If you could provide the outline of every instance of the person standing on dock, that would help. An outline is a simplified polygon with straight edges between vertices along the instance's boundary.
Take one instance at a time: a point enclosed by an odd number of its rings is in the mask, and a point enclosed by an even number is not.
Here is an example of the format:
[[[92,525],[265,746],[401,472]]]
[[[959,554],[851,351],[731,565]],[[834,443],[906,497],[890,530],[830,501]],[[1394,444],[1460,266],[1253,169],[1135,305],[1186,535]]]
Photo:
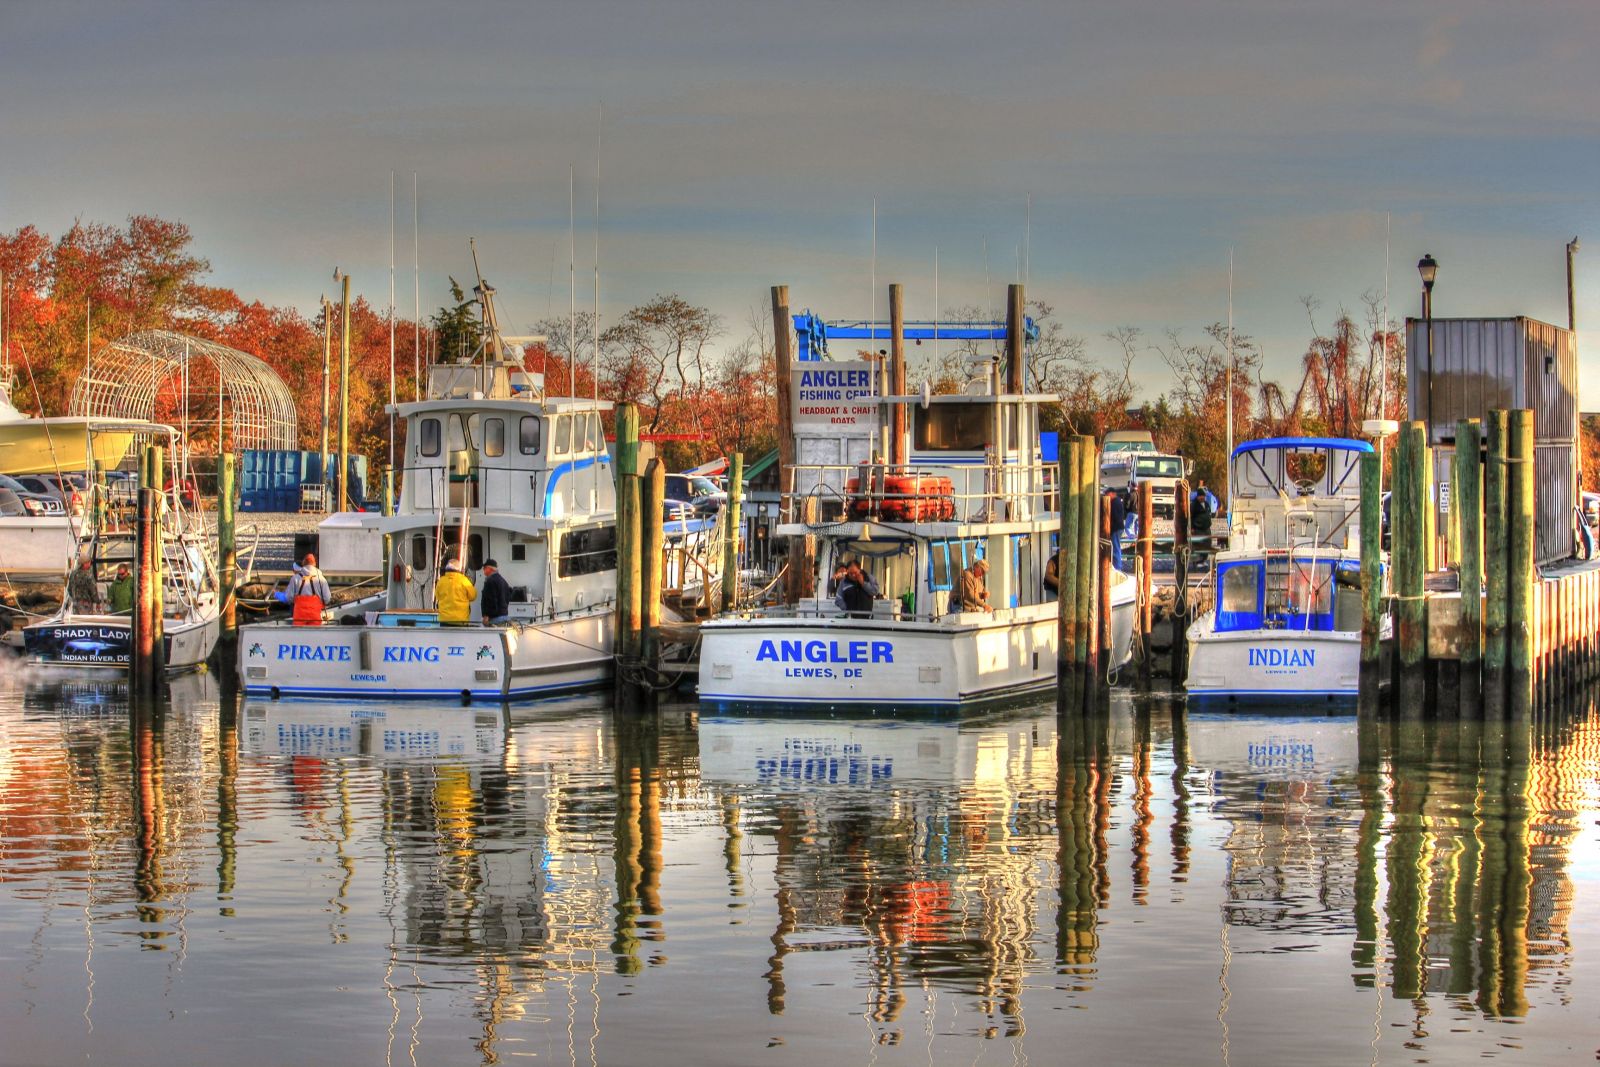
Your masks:
[[[130,615],[132,612],[135,589],[129,564],[123,563],[118,565],[115,579],[108,585],[107,592],[109,609],[112,614]]]
[[[989,564],[981,558],[974,561],[972,565],[961,572],[958,588],[959,596],[959,611],[992,612],[992,607],[988,602],[988,594],[986,586],[986,576]]]
[[[469,624],[471,608],[477,592],[474,582],[463,573],[460,562],[452,558],[446,564],[437,586],[436,597],[440,625],[462,626]]]
[[[86,555],[80,559],[79,566],[72,573],[67,584],[67,594],[72,603],[73,612],[77,614],[94,614],[100,609],[100,595],[91,557]]]
[[[289,584],[287,594],[292,607],[292,620],[295,625],[322,625],[324,611],[331,601],[331,590],[325,577],[318,567],[316,556],[309,552],[302,561],[301,566]]]
[[[509,607],[511,596],[511,588],[507,580],[499,573],[497,560],[491,559],[484,562],[483,570],[484,578],[481,602],[481,616],[484,621],[493,624],[501,624],[509,622]]]

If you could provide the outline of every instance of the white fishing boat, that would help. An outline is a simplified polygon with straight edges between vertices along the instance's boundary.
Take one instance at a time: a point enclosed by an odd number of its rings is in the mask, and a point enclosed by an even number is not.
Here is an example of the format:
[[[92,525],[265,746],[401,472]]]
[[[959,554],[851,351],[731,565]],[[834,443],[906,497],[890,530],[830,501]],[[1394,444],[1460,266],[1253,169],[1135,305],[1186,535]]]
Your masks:
[[[220,626],[217,576],[203,540],[191,530],[180,526],[163,543],[162,629],[166,669],[172,674],[195,670],[206,662],[218,641]],[[22,628],[23,652],[28,663],[47,667],[128,670],[133,646],[132,615],[101,610],[78,612],[69,594],[55,616]],[[131,533],[101,533],[85,545],[101,588],[101,605],[106,603],[105,577],[120,563],[132,563],[135,544]]]
[[[591,399],[546,396],[542,376],[524,369],[518,340],[500,336],[491,288],[480,277],[477,289],[485,342],[471,357],[429,367],[427,398],[392,408],[405,425],[406,454],[395,515],[360,514],[357,521],[391,539],[392,553],[384,598],[355,625],[309,626],[277,621],[240,627],[238,669],[247,693],[276,697],[518,699],[598,686],[610,679],[616,575],[615,493],[600,414],[611,405]],[[441,626],[434,593],[447,560],[456,559],[478,589],[467,624]],[[505,622],[482,618],[483,567],[491,558],[512,588]]]
[[[793,605],[727,613],[702,624],[699,684],[701,705],[719,709],[779,709],[876,714],[948,714],[1033,695],[1056,684],[1058,605],[1043,580],[1060,529],[1053,469],[1040,459],[1038,408],[1059,398],[1042,394],[1001,393],[997,373],[991,373],[984,392],[945,396],[875,397],[884,408],[905,405],[910,439],[907,464],[797,465],[778,536],[815,538],[818,561],[817,595]],[[1133,578],[1117,571],[1111,588],[1113,651],[1106,669],[1114,671],[1130,659],[1137,592]],[[842,610],[828,586],[837,564],[856,560],[880,592],[868,612]],[[980,558],[986,561],[989,610],[961,610],[961,573]]]
[[[1214,556],[1213,608],[1200,616],[1188,630],[1189,664],[1186,687],[1190,697],[1231,702],[1353,699],[1358,695],[1362,609],[1360,570],[1360,457],[1373,451],[1369,443],[1350,439],[1295,437],[1251,441],[1235,448],[1231,460],[1228,548]]]

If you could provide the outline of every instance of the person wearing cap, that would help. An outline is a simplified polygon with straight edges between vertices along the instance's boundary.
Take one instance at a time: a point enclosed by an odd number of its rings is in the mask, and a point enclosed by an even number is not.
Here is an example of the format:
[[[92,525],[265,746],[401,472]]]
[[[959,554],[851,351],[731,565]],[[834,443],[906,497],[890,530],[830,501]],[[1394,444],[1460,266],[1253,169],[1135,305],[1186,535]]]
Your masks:
[[[331,601],[331,590],[325,577],[318,567],[316,556],[309,552],[303,559],[300,567],[289,582],[287,596],[292,608],[292,621],[294,625],[322,625],[324,611]]]
[[[979,558],[968,568],[961,572],[958,586],[960,611],[991,612],[992,608],[988,601],[988,594],[986,586],[986,576],[989,566],[986,560]]]
[[[118,565],[115,579],[107,586],[107,596],[110,612],[114,614],[132,614],[135,591],[130,568],[126,562]]]
[[[443,625],[461,626],[469,624],[471,608],[477,592],[474,583],[462,570],[460,562],[452,558],[446,564],[437,584],[436,597],[439,623]]]
[[[511,588],[507,580],[499,573],[497,561],[489,558],[484,564],[483,570],[484,577],[481,598],[481,616],[487,623],[498,624],[509,622],[509,607],[511,596]]]
[[[100,608],[100,595],[91,556],[85,555],[80,558],[79,565],[70,575],[67,585],[67,594],[72,603],[72,611],[77,614],[95,614]]]

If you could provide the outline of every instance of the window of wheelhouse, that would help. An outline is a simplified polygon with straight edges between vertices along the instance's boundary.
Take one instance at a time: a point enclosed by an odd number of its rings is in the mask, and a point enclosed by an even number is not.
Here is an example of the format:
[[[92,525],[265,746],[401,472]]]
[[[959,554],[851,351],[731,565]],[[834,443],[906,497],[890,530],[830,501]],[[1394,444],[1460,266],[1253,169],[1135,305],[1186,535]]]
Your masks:
[[[915,613],[916,606],[917,569],[915,543],[910,541],[874,541],[849,541],[836,543],[833,559],[836,565],[851,560],[856,560],[877,585],[882,600],[899,602],[904,613]],[[833,597],[837,592],[830,579],[828,595]]]
[[[448,447],[452,452],[464,450],[470,446],[465,424],[460,413],[450,415],[449,419],[448,440]]]
[[[522,455],[536,455],[539,451],[541,441],[540,420],[537,416],[524,416],[520,418],[519,429],[519,447]]]
[[[486,417],[482,424],[483,448],[484,455],[488,457],[501,457],[505,454],[506,437],[505,420],[500,417]]]
[[[426,534],[415,534],[412,539],[412,566],[414,570],[427,570],[432,568],[432,555],[430,547],[430,537]]]
[[[420,419],[418,438],[419,456],[430,458],[438,457],[441,453],[442,439],[440,419],[432,417]]]
[[[952,451],[981,452],[989,445],[992,432],[992,410],[989,404],[965,403],[932,404],[925,410],[916,407],[912,408],[914,419],[914,447],[921,451]]]
[[[553,419],[553,455],[564,456],[570,454],[571,450],[572,428],[572,418],[561,414]]]
[[[1254,630],[1262,628],[1263,618],[1261,606],[1263,579],[1263,564],[1259,561],[1219,564],[1217,581],[1219,601],[1216,626],[1218,631]]]
[[[582,453],[591,453],[597,450],[599,438],[599,425],[597,416],[593,414],[577,416],[582,428],[581,434],[574,432],[575,444]],[[578,439],[581,435],[581,446],[578,443]]]
[[[617,565],[616,531],[614,526],[569,531],[561,536],[558,566],[558,577],[567,578],[615,570]]]

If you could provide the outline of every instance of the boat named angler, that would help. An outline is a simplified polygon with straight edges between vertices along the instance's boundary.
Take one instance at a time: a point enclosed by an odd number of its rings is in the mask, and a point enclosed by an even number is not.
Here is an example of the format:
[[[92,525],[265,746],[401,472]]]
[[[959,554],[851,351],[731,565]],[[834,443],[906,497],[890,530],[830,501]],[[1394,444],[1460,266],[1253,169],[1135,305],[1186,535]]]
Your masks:
[[[480,278],[476,288],[486,341],[480,350],[461,362],[430,367],[427,398],[392,409],[405,421],[406,458],[395,516],[359,515],[360,525],[388,537],[392,546],[385,594],[359,625],[311,626],[283,622],[241,626],[238,657],[245,688],[249,694],[352,698],[439,697],[492,701],[544,695],[602,685],[610,678],[616,573],[615,496],[601,418],[607,402],[545,396],[542,376],[523,369],[518,340],[500,335],[491,287]],[[478,589],[467,619],[441,619],[434,595],[447,570],[460,567]],[[504,616],[483,618],[484,568],[493,565],[511,588]]]
[[[869,396],[870,408],[857,400],[854,410],[876,410],[884,428],[890,424],[887,408],[903,403],[909,416],[902,463],[797,464],[778,536],[816,538],[817,593],[791,606],[754,608],[721,615],[701,625],[700,702],[715,710],[944,714],[1035,694],[1055,683],[1058,609],[1048,575],[1059,527],[1055,483],[1040,453],[1038,411],[1052,396],[1001,392],[994,373],[984,391],[932,397]],[[1136,587],[1132,577],[1115,571],[1112,588],[1113,671],[1131,657]]]

